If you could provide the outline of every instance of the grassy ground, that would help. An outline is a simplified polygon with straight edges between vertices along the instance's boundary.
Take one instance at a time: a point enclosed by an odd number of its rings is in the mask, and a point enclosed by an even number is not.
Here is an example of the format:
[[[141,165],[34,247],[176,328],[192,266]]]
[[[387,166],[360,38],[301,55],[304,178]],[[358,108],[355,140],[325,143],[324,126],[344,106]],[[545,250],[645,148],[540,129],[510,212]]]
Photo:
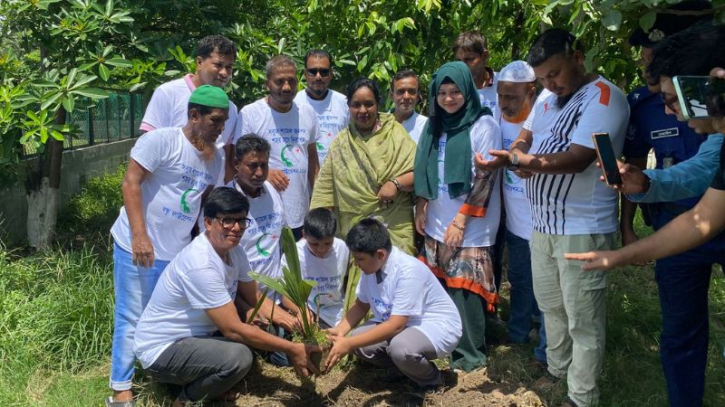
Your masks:
[[[110,241],[106,230],[117,214],[117,175],[98,181],[79,197],[64,216],[65,241],[61,248],[42,254],[30,254],[17,250],[0,249],[0,406],[100,406],[107,395],[113,299]],[[483,405],[496,406],[557,406],[565,396],[564,385],[545,388],[538,385],[539,372],[530,365],[531,346],[491,345],[488,369],[462,376],[446,390],[421,396],[409,383],[385,383],[380,380],[381,371],[351,363],[311,382],[298,379],[289,371],[257,362],[253,371],[239,386],[242,396],[236,403],[240,406],[402,406],[406,405],[455,406]],[[608,300],[607,350],[601,384],[601,406],[666,406],[667,402],[658,353],[660,317],[656,286],[652,277],[652,267],[630,267],[611,273]],[[711,341],[707,372],[706,406],[725,406],[725,362],[722,355],[725,342],[725,283],[721,270],[713,274],[710,301]],[[140,406],[169,406],[176,390],[152,383],[140,374],[135,383]],[[507,292],[504,288],[503,316],[507,311]]]

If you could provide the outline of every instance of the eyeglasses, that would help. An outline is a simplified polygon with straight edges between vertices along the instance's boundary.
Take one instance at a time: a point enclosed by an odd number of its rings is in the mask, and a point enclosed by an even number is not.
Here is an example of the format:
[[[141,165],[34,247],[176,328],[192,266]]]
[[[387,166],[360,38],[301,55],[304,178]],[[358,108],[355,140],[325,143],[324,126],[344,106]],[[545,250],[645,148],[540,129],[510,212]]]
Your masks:
[[[319,73],[321,77],[326,77],[330,75],[331,71],[331,69],[323,69],[309,68],[311,69],[307,69],[307,73],[311,76],[315,76]]]
[[[217,219],[225,229],[229,229],[233,228],[235,224],[239,224],[240,229],[244,230],[248,228],[252,219],[246,218],[219,217],[215,217],[216,221]]]
[[[679,112],[679,108],[678,110],[675,105],[678,101],[678,99],[676,95],[669,96],[668,94],[664,93],[660,93],[661,98],[666,107],[673,112]]]

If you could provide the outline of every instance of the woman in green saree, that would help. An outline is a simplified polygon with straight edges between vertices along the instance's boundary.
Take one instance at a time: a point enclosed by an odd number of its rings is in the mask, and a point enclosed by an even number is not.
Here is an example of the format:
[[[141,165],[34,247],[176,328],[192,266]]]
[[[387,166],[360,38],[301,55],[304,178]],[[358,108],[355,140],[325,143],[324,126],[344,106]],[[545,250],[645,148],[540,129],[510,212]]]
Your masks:
[[[386,225],[391,235],[393,245],[410,254],[414,254],[413,201],[413,168],[416,146],[403,127],[397,122],[392,114],[379,113],[380,95],[377,84],[371,80],[361,77],[348,86],[347,95],[350,114],[350,124],[336,136],[330,146],[328,155],[321,169],[313,192],[311,208],[324,207],[333,209],[338,221],[340,238],[344,238],[350,229],[362,219],[369,217],[375,217]]]

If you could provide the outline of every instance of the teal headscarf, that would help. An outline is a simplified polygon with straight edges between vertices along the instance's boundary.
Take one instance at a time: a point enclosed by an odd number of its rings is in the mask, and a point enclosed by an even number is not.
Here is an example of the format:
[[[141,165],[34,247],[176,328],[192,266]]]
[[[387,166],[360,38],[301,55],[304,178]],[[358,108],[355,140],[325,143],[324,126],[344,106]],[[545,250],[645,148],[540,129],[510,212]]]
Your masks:
[[[431,200],[438,198],[438,159],[439,139],[442,133],[446,133],[447,139],[445,148],[444,183],[448,184],[450,199],[469,193],[471,189],[472,154],[469,129],[482,115],[491,114],[490,110],[481,106],[476,88],[469,69],[463,62],[457,61],[444,64],[433,74],[429,87],[429,119],[421,134],[417,149],[414,167],[414,185],[416,195]],[[449,114],[438,105],[436,99],[440,86],[448,77],[460,90],[465,100],[464,104],[455,114]]]

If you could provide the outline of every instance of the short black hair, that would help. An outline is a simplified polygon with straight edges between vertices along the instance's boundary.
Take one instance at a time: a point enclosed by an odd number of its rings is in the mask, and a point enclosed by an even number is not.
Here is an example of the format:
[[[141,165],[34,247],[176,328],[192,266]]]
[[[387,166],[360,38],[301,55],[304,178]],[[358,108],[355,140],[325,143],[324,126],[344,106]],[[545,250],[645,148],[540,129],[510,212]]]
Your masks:
[[[322,58],[327,58],[330,63],[330,65],[332,68],[333,60],[329,52],[326,51],[321,49],[310,49],[306,54],[304,58],[304,67],[307,68],[307,63],[309,59],[309,58],[313,57]]]
[[[205,218],[214,218],[221,214],[231,214],[244,212],[248,214],[250,206],[248,199],[240,192],[233,188],[227,187],[217,187],[208,196],[204,205],[203,212]]]
[[[536,67],[542,64],[547,60],[555,55],[563,53],[565,57],[569,57],[573,56],[575,51],[579,51],[584,52],[584,48],[580,41],[577,40],[575,36],[566,30],[559,28],[552,28],[539,35],[534,41],[529,51],[527,59],[529,66]]]
[[[211,113],[215,110],[229,110],[215,107],[212,107],[195,103],[188,103],[187,108],[187,118],[191,118],[191,110],[193,109],[198,111],[201,116],[203,116],[207,115]]]
[[[687,29],[668,37],[657,43],[653,50],[653,58],[648,67],[648,72],[654,83],[659,82],[661,76],[673,77],[679,75],[697,75],[708,76],[711,69],[717,67],[725,67],[725,53],[720,51],[725,41],[725,26],[712,24],[711,21],[694,25]]]
[[[272,147],[268,141],[254,133],[250,133],[242,136],[235,144],[235,158],[240,161],[242,160],[245,155],[251,152],[261,153],[269,155]]]
[[[478,30],[471,30],[460,33],[454,42],[453,49],[454,55],[460,49],[466,52],[474,52],[478,54],[483,54],[486,49],[487,49],[485,36]]]
[[[396,81],[407,78],[411,77],[415,78],[418,83],[418,88],[420,88],[420,82],[418,76],[414,70],[410,69],[405,69],[398,71],[393,77],[391,81],[390,86],[391,91],[394,91],[395,87],[394,85]]]
[[[312,210],[304,217],[303,231],[305,235],[317,239],[321,239],[334,236],[337,228],[337,223],[334,215],[332,211],[326,208],[317,208]]]
[[[268,80],[276,68],[280,68],[288,66],[293,67],[297,72],[297,63],[290,57],[286,55],[281,54],[273,57],[265,64],[265,71],[267,79]]]
[[[350,105],[352,98],[356,91],[362,87],[367,87],[373,92],[376,103],[379,105],[383,102],[380,93],[379,88],[376,82],[370,79],[363,77],[359,77],[352,82],[347,88],[347,97],[348,105]]]
[[[351,252],[359,252],[374,255],[377,251],[382,249],[390,252],[392,249],[392,244],[389,233],[386,228],[381,222],[374,218],[367,218],[362,220],[350,229],[346,238],[346,244]]]
[[[205,59],[209,58],[216,51],[218,54],[227,56],[230,55],[236,60],[236,46],[231,40],[221,35],[210,35],[201,39],[197,45],[196,52],[196,56]]]

